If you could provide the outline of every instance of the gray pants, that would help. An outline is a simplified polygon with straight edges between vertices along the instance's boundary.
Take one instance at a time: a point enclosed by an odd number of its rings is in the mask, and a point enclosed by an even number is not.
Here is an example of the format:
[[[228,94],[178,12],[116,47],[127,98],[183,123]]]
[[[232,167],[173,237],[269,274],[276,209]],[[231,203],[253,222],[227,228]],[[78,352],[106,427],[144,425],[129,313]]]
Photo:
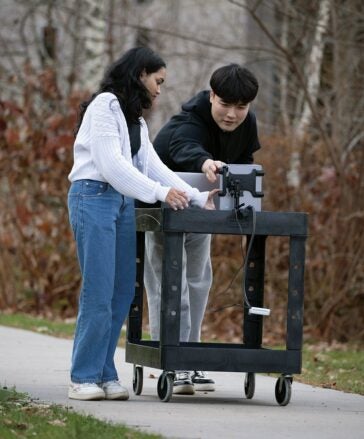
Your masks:
[[[201,326],[207,303],[209,291],[212,283],[212,271],[210,253],[211,235],[191,233],[184,234],[181,299],[180,341],[185,342],[200,342]],[[161,292],[162,265],[163,251],[163,237],[161,232],[145,232],[145,241],[144,280],[148,301],[150,333],[152,340],[159,340],[160,332],[160,314]]]

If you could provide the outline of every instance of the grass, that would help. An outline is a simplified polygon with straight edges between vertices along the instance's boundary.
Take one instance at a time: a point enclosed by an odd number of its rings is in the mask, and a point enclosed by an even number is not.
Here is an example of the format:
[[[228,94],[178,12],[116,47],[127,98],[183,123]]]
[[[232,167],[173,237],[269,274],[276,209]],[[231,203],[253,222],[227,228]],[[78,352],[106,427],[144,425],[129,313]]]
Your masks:
[[[295,380],[312,385],[335,389],[364,395],[364,350],[361,346],[346,344],[335,344],[329,345],[321,342],[319,343],[308,342],[304,344],[303,354],[302,374],[293,376]],[[0,316],[0,325],[10,326],[39,332],[54,336],[65,337],[69,338],[73,336],[75,326],[74,322],[53,321],[41,318],[37,318],[23,314],[6,314],[2,313]],[[120,339],[119,345],[123,346],[125,338],[125,332]]]
[[[0,313],[0,325],[13,327],[32,331],[62,338],[72,338],[75,330],[75,321],[71,320],[67,321],[55,321],[24,314],[16,314]]]
[[[46,439],[74,439],[78,438],[97,439],[140,439],[147,438],[154,439],[161,438],[161,436],[148,434],[137,431],[121,425],[117,425],[98,420],[90,416],[81,415],[56,405],[40,404],[34,402],[25,394],[18,393],[13,389],[0,388],[0,435],[1,439],[29,438]]]
[[[298,381],[310,385],[364,395],[364,352],[363,345],[348,343],[339,343],[335,342],[331,344],[323,342],[315,342],[311,341],[304,343],[302,354],[302,367],[301,374],[294,374],[294,381]],[[281,345],[272,347],[274,349],[286,349]],[[272,373],[267,375],[279,376],[279,374]]]
[[[295,376],[297,380],[308,384],[350,392],[364,395],[364,350],[357,345],[343,344],[334,344],[330,345],[321,343],[304,346],[303,357],[302,374]]]
[[[76,324],[75,319],[61,320],[52,320],[25,314],[16,314],[0,313],[0,325],[13,327],[32,331],[61,338],[73,338]],[[119,346],[125,345],[125,330],[122,330],[121,337],[120,336]]]

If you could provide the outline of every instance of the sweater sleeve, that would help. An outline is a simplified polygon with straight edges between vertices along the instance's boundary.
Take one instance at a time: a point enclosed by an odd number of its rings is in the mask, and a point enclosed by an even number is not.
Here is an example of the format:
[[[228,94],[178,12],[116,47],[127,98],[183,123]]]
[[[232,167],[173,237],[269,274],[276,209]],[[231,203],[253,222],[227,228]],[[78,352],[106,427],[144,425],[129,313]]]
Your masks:
[[[160,181],[164,185],[173,187],[186,192],[192,204],[200,207],[204,207],[207,201],[208,196],[209,192],[200,192],[197,188],[193,188],[185,182],[162,162],[155,150],[152,144],[149,142],[148,174],[153,180]]]
[[[100,173],[115,189],[124,195],[149,203],[154,203],[157,201],[165,201],[167,195],[171,187],[163,187],[158,181],[154,181],[141,173],[124,156],[122,152],[126,147],[128,133],[119,129],[115,114],[111,107],[111,101],[109,96],[99,95],[93,103],[90,132],[91,142],[91,154],[93,162]]]

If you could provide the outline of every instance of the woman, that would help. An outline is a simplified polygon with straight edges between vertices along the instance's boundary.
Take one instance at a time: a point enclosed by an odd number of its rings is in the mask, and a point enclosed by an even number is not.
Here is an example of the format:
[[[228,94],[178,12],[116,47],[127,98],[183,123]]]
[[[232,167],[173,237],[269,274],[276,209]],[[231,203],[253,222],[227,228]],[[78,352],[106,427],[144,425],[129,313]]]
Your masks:
[[[201,193],[181,180],[160,161],[149,140],[147,127],[142,115],[143,110],[151,107],[154,99],[158,96],[166,74],[166,65],[160,57],[148,48],[135,48],[128,51],[107,70],[98,91],[83,105],[74,146],[74,164],[69,177],[71,184],[68,196],[69,217],[76,242],[82,278],[78,315],[72,356],[71,379],[68,396],[73,399],[87,400],[104,399],[129,399],[128,390],[120,384],[114,362],[114,356],[122,325],[127,315],[134,293],[136,270],[136,239],[133,198],[149,203],[164,201],[174,209],[183,209],[190,203],[207,208],[213,208],[212,193]]]

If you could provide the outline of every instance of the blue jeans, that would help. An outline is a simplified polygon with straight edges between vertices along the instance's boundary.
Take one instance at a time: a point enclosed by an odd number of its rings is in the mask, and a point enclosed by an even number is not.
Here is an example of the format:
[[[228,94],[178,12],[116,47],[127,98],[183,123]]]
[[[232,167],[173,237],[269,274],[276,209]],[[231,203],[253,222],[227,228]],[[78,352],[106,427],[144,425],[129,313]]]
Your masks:
[[[122,325],[128,313],[135,291],[136,269],[136,241],[134,201],[122,195],[107,183],[93,180],[79,180],[72,183],[68,195],[69,218],[77,246],[77,253],[82,276],[82,283],[79,300],[79,308],[72,356],[71,381],[77,383],[98,383],[118,379],[114,361],[114,356]]]

